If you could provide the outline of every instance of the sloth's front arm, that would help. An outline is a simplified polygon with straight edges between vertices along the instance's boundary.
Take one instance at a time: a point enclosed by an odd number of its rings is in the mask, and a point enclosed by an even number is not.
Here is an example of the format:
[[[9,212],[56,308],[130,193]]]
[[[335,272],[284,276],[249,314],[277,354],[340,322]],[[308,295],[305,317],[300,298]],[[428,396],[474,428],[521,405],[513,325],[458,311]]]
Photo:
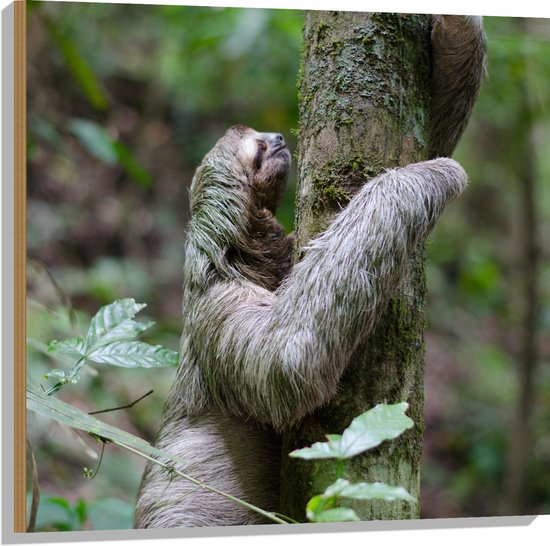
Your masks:
[[[304,257],[276,292],[272,293],[251,283],[227,280],[215,284],[194,301],[193,338],[204,342],[192,343],[210,400],[219,407],[238,415],[249,416],[280,429],[299,419],[327,401],[334,395],[339,380],[356,345],[371,332],[403,274],[409,257],[417,244],[425,239],[446,205],[461,193],[466,184],[466,175],[458,163],[449,159],[438,159],[389,171],[366,184],[326,231],[308,245]]]

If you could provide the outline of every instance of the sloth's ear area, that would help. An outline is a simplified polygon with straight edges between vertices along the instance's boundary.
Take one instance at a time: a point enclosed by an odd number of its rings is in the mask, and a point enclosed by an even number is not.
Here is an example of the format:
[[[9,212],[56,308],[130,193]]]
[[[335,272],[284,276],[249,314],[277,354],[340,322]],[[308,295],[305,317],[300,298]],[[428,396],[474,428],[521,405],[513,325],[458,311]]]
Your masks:
[[[242,134],[240,139],[240,143],[238,151],[238,157],[241,162],[252,174],[260,168],[268,148],[268,143],[262,138],[261,134],[249,128],[246,133]]]

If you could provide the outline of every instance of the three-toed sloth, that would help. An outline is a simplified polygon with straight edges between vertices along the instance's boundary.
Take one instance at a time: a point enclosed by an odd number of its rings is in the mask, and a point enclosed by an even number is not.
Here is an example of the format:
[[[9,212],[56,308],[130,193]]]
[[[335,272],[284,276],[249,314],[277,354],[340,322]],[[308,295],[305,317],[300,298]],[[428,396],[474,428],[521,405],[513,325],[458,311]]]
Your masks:
[[[190,194],[191,215],[185,251],[183,313],[180,367],[165,406],[163,422],[155,445],[185,460],[178,468],[197,479],[267,510],[276,511],[279,498],[280,432],[330,400],[356,346],[372,331],[402,276],[411,253],[426,238],[445,206],[462,192],[468,179],[459,164],[449,158],[439,158],[390,170],[365,184],[323,234],[308,244],[299,263],[292,266],[292,243],[274,217],[288,174],[291,158],[280,133],[259,133],[242,125],[230,128],[204,158],[193,179]],[[450,156],[466,124],[482,78],[486,46],[480,17],[438,16],[432,29],[433,57],[433,107],[430,139],[432,157]],[[225,498],[172,475],[153,463],[145,470],[136,511],[136,527],[162,527],[236,525],[266,522],[259,515]]]

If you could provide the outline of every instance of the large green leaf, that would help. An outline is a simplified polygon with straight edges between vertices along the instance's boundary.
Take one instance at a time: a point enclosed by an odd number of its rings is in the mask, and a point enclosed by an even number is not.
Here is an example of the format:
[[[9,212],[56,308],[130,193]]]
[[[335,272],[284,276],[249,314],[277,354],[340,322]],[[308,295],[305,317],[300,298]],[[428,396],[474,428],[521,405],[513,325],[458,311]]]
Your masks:
[[[172,366],[177,366],[178,362],[178,353],[170,350],[160,345],[152,346],[146,343],[138,341],[115,341],[115,342],[104,345],[91,352],[86,356],[88,360],[98,363],[107,364],[130,368],[141,367],[146,368]]]
[[[145,304],[137,304],[133,298],[118,300],[101,308],[92,319],[85,341],[86,350],[88,353],[100,346],[116,341],[133,338],[141,333],[153,324],[140,324],[134,321],[133,317],[147,305]]]
[[[27,390],[27,409],[33,411],[58,421],[66,425],[91,433],[109,440],[128,445],[138,450],[151,454],[152,446],[145,441],[129,433],[105,423],[90,415],[52,396]]]
[[[329,442],[319,442],[315,443],[310,447],[294,450],[289,454],[291,457],[300,458],[308,460],[315,459],[342,458],[339,441],[330,440]]]
[[[408,407],[406,402],[395,404],[380,404],[355,418],[341,436],[335,435],[328,435],[329,442],[316,442],[310,447],[296,450],[290,453],[291,457],[306,459],[338,458],[343,459],[350,458],[364,451],[374,448],[386,440],[394,439],[414,424],[412,420],[404,414]]]
[[[353,484],[344,479],[338,479],[335,483],[331,484],[325,491],[323,495],[327,497],[336,496],[359,500],[371,500],[373,499],[391,501],[400,500],[411,502],[416,501],[402,486],[391,486],[380,482],[370,483],[361,482]]]
[[[55,397],[27,389],[27,408],[32,411],[74,428],[78,429],[128,448],[140,454],[155,457],[174,462],[187,463],[184,459],[154,447],[146,441],[128,432],[103,422],[75,407],[62,401]]]
[[[413,421],[404,414],[409,405],[405,402],[390,405],[384,404],[380,404],[357,417],[352,421],[350,425],[343,433],[340,442],[341,449],[346,459],[364,451],[376,447],[384,441],[396,438],[414,425]]]

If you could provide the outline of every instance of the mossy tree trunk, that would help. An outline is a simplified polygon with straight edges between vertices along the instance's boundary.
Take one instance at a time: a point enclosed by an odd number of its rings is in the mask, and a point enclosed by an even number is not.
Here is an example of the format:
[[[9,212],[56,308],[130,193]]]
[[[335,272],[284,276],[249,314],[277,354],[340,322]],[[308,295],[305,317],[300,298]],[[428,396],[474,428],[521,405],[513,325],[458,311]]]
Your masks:
[[[364,183],[387,168],[427,159],[430,100],[430,16],[341,12],[309,12],[306,16],[300,87],[300,114],[297,207],[297,260],[304,243],[326,228],[333,216]],[[423,380],[425,305],[424,249],[420,249],[411,261],[409,270],[374,333],[357,350],[342,380],[340,392],[332,402],[307,418],[283,437],[281,512],[301,521],[305,520],[305,507],[309,498],[322,492],[336,477],[336,465],[330,461],[305,461],[288,458],[287,454],[294,449],[325,440],[326,433],[341,433],[354,417],[379,403],[409,402],[408,414],[416,425],[399,438],[353,459],[345,466],[344,477],[354,481],[380,481],[393,485],[401,485],[418,498],[423,424]],[[419,504],[377,501],[349,503],[363,520],[419,518]]]

